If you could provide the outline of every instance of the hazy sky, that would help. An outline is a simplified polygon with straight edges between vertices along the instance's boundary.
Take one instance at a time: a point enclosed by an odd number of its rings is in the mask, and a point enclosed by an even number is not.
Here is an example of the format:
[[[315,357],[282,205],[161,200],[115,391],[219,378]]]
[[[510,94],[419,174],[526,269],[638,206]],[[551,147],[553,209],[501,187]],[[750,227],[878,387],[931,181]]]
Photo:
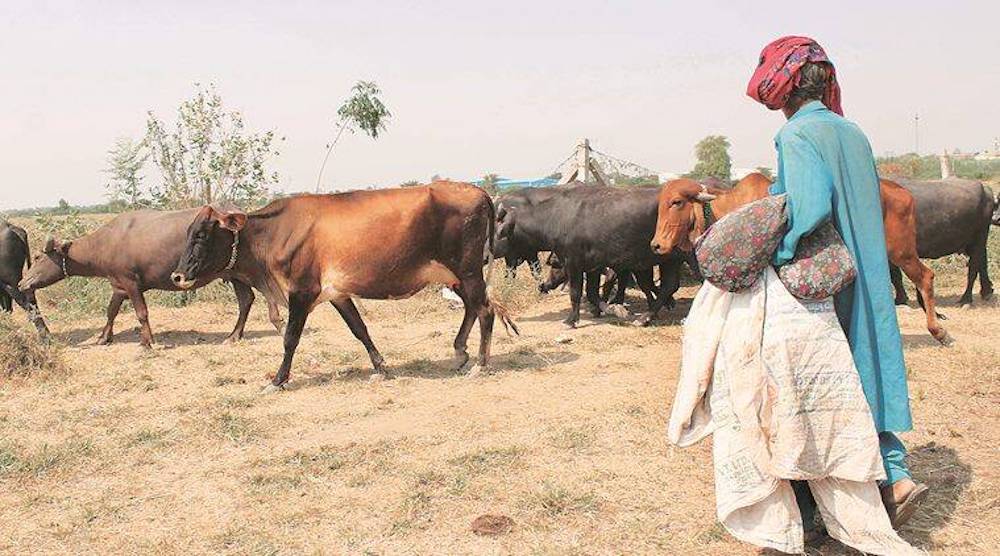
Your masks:
[[[323,180],[332,189],[371,184],[392,185],[437,174],[467,180],[491,171],[509,177],[542,177],[570,153],[578,137],[589,137],[597,149],[663,171],[685,171],[692,166],[694,144],[707,133],[730,136],[735,166],[774,165],[772,137],[784,119],[745,97],[745,87],[763,44],[783,34],[807,34],[821,41],[838,68],[846,114],[866,130],[877,153],[913,150],[913,113],[920,112],[921,151],[986,149],[1000,133],[1000,4],[997,0],[937,2],[905,1],[775,2],[668,1],[478,2],[307,2],[113,1],[61,2],[4,0],[0,9],[0,114],[0,209],[53,204],[61,197],[78,204],[103,200],[105,155],[117,136],[139,136],[148,109],[172,120],[176,104],[192,92],[194,82],[214,82],[230,108],[240,109],[254,129],[273,128],[287,137],[276,163],[285,191],[312,189],[337,106],[358,78],[378,81],[394,117],[385,136],[376,142],[360,135],[343,138]]]

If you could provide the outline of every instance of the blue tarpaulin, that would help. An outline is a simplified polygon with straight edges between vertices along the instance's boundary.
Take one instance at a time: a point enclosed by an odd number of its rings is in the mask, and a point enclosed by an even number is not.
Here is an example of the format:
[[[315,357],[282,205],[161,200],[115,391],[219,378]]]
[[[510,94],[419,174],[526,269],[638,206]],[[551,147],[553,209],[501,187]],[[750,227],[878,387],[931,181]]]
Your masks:
[[[529,188],[548,187],[558,184],[559,180],[554,178],[524,179],[511,179],[501,178],[496,183],[496,187],[500,190],[512,188]],[[472,182],[474,185],[481,186],[484,180],[480,179]]]

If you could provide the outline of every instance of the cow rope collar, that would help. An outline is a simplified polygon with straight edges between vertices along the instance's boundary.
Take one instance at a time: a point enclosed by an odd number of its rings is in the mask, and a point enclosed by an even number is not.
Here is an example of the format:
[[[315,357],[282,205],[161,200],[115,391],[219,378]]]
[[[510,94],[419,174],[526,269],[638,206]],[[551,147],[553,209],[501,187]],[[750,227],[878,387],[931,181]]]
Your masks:
[[[64,274],[64,278],[68,278],[69,276],[67,269],[67,257],[65,253],[63,253],[61,259],[61,264],[62,270]]]
[[[232,245],[231,254],[229,261],[224,271],[231,271],[234,267],[237,261],[237,257],[239,241],[239,231],[233,231],[234,237]]]

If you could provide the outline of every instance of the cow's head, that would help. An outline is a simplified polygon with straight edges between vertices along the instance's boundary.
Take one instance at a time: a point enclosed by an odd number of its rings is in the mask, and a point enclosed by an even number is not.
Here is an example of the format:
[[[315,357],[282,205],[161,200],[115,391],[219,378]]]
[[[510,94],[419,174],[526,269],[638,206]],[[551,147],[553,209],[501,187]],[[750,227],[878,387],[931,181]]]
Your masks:
[[[495,229],[495,238],[493,244],[493,255],[498,258],[506,257],[510,252],[510,245],[515,225],[515,210],[501,205],[497,210],[497,219]]]
[[[693,240],[704,230],[697,230],[697,214],[703,209],[703,203],[716,199],[704,187],[693,180],[684,178],[667,182],[661,189],[658,199],[658,215],[655,233],[650,245],[654,252],[661,255],[667,255],[676,248],[687,253],[693,249]]]
[[[561,260],[555,252],[550,252],[547,259],[547,263],[549,267],[549,271],[545,280],[538,285],[539,292],[543,294],[556,289],[567,281],[568,275]]]
[[[18,285],[19,291],[28,292],[47,287],[65,278],[69,275],[71,265],[76,266],[70,259],[70,253],[71,241],[61,241],[49,236],[46,241],[42,251],[33,259],[32,263]]]
[[[175,270],[171,275],[172,282],[179,288],[186,289],[193,287],[196,281],[204,276],[225,271],[230,264],[238,241],[237,236],[247,222],[247,214],[237,209],[223,210],[210,206],[205,206],[198,213],[188,229],[186,246]]]

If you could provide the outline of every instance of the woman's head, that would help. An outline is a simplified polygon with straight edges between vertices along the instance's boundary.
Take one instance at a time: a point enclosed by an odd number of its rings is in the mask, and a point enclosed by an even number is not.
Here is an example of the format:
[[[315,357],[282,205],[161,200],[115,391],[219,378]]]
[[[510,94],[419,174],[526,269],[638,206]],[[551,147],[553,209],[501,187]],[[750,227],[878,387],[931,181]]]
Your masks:
[[[748,85],[747,92],[749,96],[773,110],[783,109],[789,116],[803,104],[811,100],[820,100],[831,110],[839,114],[843,114],[840,102],[840,91],[833,65],[820,45],[809,37],[787,36],[766,45],[761,54],[759,64]]]
[[[797,82],[792,89],[788,99],[782,109],[787,117],[791,117],[802,105],[814,100],[822,101],[829,86],[832,65],[826,62],[810,62],[805,64],[800,68]]]

